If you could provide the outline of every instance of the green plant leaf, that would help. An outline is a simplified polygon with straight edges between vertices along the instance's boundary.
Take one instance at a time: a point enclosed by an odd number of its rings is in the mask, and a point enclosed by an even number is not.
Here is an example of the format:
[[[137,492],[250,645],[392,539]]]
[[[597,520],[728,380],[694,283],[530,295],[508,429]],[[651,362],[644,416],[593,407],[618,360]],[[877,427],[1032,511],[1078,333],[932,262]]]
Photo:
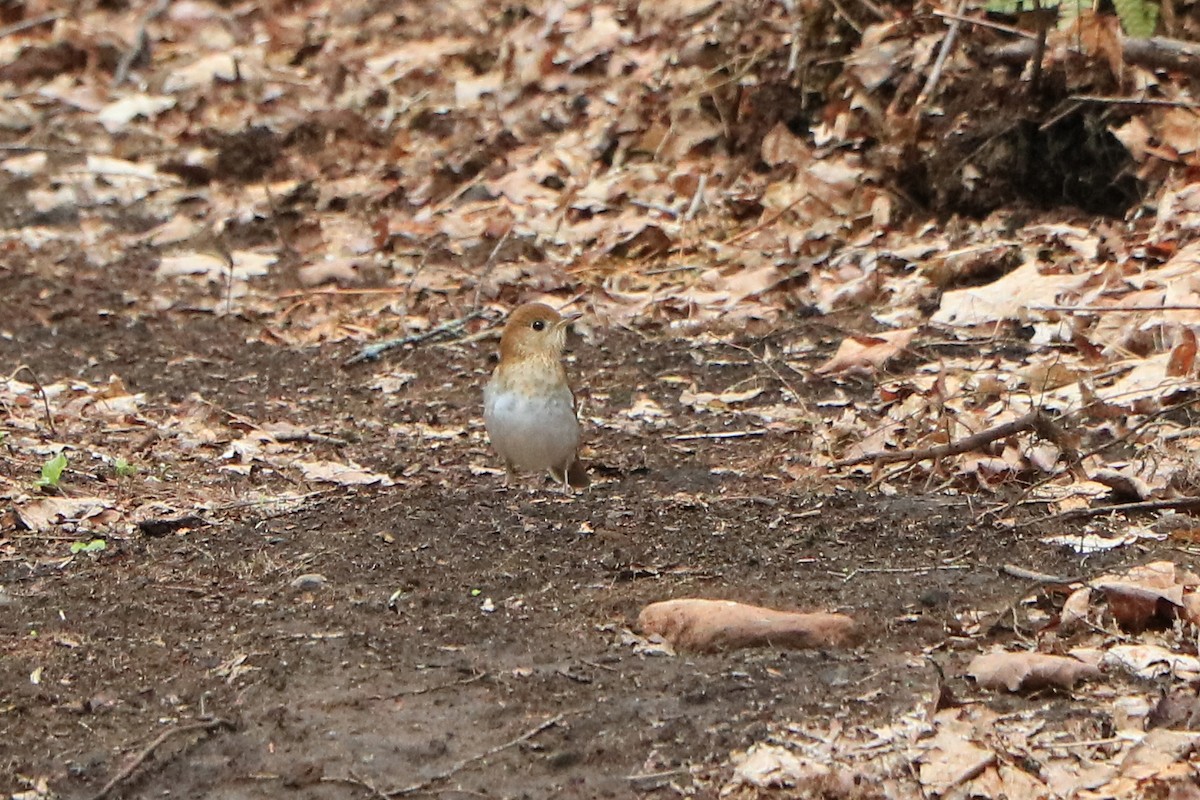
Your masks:
[[[1117,12],[1122,28],[1126,35],[1136,38],[1147,38],[1153,35],[1156,29],[1159,9],[1157,5],[1147,0],[1113,0],[1113,4]]]
[[[97,538],[86,542],[73,542],[70,546],[70,550],[72,554],[77,554],[81,552],[89,553],[102,551],[106,549],[106,540]]]
[[[57,455],[45,462],[41,468],[41,474],[39,478],[35,483],[36,488],[57,488],[63,472],[68,464],[68,460],[64,452],[59,452]]]
[[[114,461],[112,466],[115,475],[119,478],[129,477],[133,475],[137,472],[137,468],[122,457],[117,457]]]

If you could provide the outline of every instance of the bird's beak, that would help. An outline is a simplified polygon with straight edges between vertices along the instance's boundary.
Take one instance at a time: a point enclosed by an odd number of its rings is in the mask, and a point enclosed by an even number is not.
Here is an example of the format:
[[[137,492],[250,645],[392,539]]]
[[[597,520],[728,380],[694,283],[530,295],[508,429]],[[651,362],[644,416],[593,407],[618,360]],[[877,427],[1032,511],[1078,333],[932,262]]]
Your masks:
[[[571,313],[563,316],[557,324],[560,327],[565,328],[571,325],[575,321],[582,317],[582,313]]]

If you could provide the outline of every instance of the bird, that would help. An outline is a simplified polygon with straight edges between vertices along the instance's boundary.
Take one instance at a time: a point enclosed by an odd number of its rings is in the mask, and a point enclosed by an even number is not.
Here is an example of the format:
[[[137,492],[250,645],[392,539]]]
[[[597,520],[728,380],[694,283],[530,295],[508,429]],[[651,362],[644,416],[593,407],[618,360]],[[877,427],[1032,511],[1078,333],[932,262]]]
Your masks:
[[[545,303],[527,303],[514,310],[509,316],[500,339],[500,360],[484,390],[484,422],[491,444],[503,460],[510,478],[517,470],[547,471],[566,493],[572,488],[585,488],[590,482],[585,465],[578,460],[580,430],[574,398],[562,360],[568,326],[580,315],[563,316]]]

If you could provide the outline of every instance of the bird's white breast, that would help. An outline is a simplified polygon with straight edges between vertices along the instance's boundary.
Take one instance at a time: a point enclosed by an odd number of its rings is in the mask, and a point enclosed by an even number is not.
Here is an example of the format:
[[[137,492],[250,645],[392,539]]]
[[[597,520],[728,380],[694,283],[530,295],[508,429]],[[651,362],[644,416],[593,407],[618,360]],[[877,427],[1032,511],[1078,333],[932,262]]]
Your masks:
[[[494,377],[484,391],[484,412],[486,427],[493,445],[504,459],[518,469],[531,470],[565,469],[574,460],[579,440],[579,429],[570,388],[562,386],[532,394],[511,388],[501,388]]]

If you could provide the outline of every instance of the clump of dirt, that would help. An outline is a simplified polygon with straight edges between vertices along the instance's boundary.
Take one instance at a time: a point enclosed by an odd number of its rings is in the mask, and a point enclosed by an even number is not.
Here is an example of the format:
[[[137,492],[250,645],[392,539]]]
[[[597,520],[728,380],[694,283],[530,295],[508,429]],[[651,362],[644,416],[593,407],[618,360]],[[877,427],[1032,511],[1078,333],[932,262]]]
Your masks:
[[[215,166],[215,178],[245,183],[261,181],[276,163],[280,156],[282,148],[279,136],[265,126],[251,126],[239,132],[230,134],[214,132],[209,135],[207,144],[217,151]]]

